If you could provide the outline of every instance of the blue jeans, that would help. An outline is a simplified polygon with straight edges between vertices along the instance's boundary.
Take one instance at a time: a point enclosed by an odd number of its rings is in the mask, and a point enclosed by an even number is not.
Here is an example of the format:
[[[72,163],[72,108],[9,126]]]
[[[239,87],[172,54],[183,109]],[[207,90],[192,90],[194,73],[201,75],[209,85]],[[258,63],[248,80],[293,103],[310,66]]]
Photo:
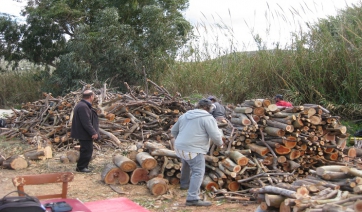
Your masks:
[[[181,177],[180,182],[180,187],[185,188],[189,187],[187,196],[186,200],[199,200],[199,190],[203,180],[205,172],[205,159],[203,154],[199,153],[196,157],[190,160],[186,160],[182,159]]]

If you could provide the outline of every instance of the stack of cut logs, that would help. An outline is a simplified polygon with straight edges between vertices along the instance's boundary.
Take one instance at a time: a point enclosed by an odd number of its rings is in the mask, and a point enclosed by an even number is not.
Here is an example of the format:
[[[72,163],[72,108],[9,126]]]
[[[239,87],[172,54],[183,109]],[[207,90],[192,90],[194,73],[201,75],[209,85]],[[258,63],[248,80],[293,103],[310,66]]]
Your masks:
[[[330,114],[328,110],[319,105],[307,104],[290,108],[278,107],[267,99],[253,99],[234,106],[227,105],[227,122],[217,123],[227,141],[227,145],[222,149],[212,145],[209,154],[205,155],[206,165],[206,173],[202,185],[213,198],[247,202],[256,201],[255,194],[269,193],[270,186],[286,189],[286,193],[296,189],[292,183],[298,182],[297,177],[317,177],[322,182],[336,177],[331,175],[329,179],[310,172],[322,166],[339,165],[359,169],[360,163],[354,158],[362,156],[362,152],[358,149],[346,147],[347,134],[345,126],[341,125],[339,118]],[[131,88],[125,83],[129,92],[125,94],[107,92],[105,87],[97,90],[98,98],[94,103],[94,107],[98,108],[100,117],[100,130],[102,137],[100,142],[95,143],[95,148],[99,149],[103,145],[125,150],[123,155],[115,154],[112,161],[105,166],[101,175],[106,184],[120,184],[146,182],[152,194],[158,195],[166,193],[167,184],[179,184],[181,163],[173,150],[173,144],[170,129],[180,115],[195,107],[189,102],[182,99],[180,94],[173,96],[163,87],[147,79],[155,88],[155,92],[151,95],[143,91]],[[31,144],[47,143],[52,144],[53,149],[60,151],[77,146],[77,141],[70,138],[70,129],[74,106],[81,98],[81,90],[56,99],[49,94],[44,94],[45,98],[36,102],[23,104],[22,110],[16,111],[7,121],[13,128],[0,134],[7,139],[18,137]],[[299,196],[288,196],[298,200],[306,196],[304,190]],[[35,136],[42,138],[42,142],[33,140]],[[266,194],[263,202],[268,203],[268,198]],[[265,207],[276,207],[274,203]],[[68,157],[63,160],[74,161]],[[302,186],[310,186],[308,182]],[[290,188],[284,188],[290,183]],[[272,191],[273,195],[279,193]],[[88,84],[83,89],[89,88]]]

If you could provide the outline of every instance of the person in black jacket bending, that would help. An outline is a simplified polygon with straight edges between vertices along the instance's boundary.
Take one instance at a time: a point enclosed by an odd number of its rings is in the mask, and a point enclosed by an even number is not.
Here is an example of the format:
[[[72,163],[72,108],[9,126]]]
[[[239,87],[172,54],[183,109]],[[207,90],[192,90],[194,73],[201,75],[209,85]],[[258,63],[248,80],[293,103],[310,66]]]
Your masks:
[[[85,90],[83,93],[83,99],[75,106],[74,111],[72,122],[71,131],[71,137],[79,140],[80,144],[80,156],[77,165],[76,171],[81,172],[92,172],[88,167],[90,161],[92,156],[93,150],[93,140],[97,140],[100,138],[99,131],[99,123],[98,116],[96,110],[92,107],[92,103],[94,100],[95,96],[92,90]]]

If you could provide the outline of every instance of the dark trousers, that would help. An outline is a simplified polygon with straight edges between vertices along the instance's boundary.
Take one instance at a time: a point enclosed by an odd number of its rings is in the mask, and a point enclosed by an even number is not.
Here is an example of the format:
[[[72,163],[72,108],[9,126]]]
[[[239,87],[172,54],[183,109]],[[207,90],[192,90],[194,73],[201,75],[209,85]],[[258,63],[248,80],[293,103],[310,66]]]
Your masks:
[[[77,169],[80,170],[86,168],[88,168],[89,163],[91,159],[93,151],[93,141],[91,140],[79,140],[80,144],[80,155],[79,159],[77,163]]]

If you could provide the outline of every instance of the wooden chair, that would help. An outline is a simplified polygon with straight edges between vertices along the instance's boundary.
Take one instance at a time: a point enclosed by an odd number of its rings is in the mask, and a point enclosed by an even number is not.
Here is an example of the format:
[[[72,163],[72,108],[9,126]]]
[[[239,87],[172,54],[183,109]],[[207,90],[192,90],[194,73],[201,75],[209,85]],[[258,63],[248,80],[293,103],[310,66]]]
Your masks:
[[[71,182],[74,178],[74,174],[70,172],[60,172],[58,173],[51,173],[47,174],[31,175],[17,176],[12,179],[14,186],[16,186],[19,191],[25,192],[24,190],[24,186],[27,185],[36,185],[54,183],[62,183],[62,192],[59,194],[52,194],[35,196],[39,199],[46,199],[59,198],[66,199],[67,197],[68,186],[68,182]],[[19,194],[20,197],[23,194]]]

